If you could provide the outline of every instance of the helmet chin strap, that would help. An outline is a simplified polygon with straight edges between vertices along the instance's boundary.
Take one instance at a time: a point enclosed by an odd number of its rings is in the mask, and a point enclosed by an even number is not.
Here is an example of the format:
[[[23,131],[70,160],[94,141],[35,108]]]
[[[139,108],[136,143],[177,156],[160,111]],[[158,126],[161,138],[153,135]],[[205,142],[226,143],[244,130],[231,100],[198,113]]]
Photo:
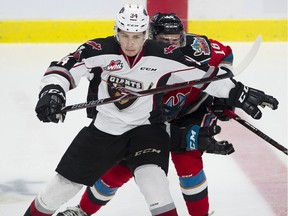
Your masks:
[[[119,39],[118,32],[119,30],[117,26],[116,25],[115,23],[114,28],[114,36],[117,42],[119,43]]]

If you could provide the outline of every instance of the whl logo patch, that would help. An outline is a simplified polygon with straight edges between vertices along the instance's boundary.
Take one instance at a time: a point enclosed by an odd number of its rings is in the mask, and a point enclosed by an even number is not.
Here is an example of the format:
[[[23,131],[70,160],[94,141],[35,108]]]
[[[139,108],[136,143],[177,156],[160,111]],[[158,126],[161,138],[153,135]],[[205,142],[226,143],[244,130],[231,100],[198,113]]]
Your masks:
[[[121,60],[113,60],[109,63],[110,64],[103,68],[103,69],[107,71],[117,71],[122,69],[123,67],[123,62],[122,64]]]

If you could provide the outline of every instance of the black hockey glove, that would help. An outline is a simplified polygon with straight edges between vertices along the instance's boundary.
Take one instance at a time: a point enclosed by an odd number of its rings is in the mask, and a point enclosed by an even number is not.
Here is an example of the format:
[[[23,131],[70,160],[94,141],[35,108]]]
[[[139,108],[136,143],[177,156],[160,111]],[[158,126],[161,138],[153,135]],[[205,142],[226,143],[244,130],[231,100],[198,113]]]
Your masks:
[[[267,95],[262,91],[245,86],[240,82],[237,82],[235,87],[231,90],[229,94],[229,98],[227,100],[227,105],[230,106],[235,106],[244,110],[244,111],[255,119],[259,119],[262,117],[262,113],[258,107],[259,105],[264,108],[266,106],[267,106],[274,110],[278,108],[278,106],[279,102],[273,96]]]
[[[65,106],[66,99],[65,97],[65,93],[61,86],[52,84],[44,87],[39,94],[39,100],[36,106],[35,110],[40,121],[47,122],[51,122],[58,123],[60,119],[63,122],[65,118],[66,113],[58,113],[61,109],[61,108]]]
[[[235,107],[229,106],[227,105],[226,100],[227,99],[219,98],[214,98],[212,106],[210,108],[214,115],[216,115],[218,120],[225,121],[229,121],[231,117],[226,114],[225,113],[224,111],[228,109],[229,110],[235,111]]]
[[[235,151],[232,144],[227,141],[218,141],[214,139],[214,135],[218,134],[221,130],[220,126],[213,124],[213,125],[205,127],[201,127],[198,125],[193,125],[187,129],[186,134],[185,132],[186,138],[186,151],[195,150],[199,150],[204,152],[209,153],[224,155],[228,155],[234,152]]]

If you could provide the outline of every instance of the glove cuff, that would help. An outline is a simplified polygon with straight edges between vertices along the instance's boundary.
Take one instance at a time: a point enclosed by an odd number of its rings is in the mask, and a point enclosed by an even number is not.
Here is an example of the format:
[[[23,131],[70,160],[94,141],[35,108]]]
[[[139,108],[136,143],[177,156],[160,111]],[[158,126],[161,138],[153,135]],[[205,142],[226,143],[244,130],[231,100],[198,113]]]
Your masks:
[[[46,85],[40,92],[38,96],[40,98],[47,94],[56,94],[63,102],[66,101],[66,96],[65,92],[61,86],[60,85],[50,84],[48,85]]]
[[[229,94],[229,98],[227,100],[227,105],[231,106],[235,106],[237,107],[241,106],[241,102],[239,101],[240,97],[243,99],[243,97],[241,97],[242,91],[243,93],[244,86],[241,82],[237,82],[236,84],[235,82],[235,86],[234,88],[230,90]],[[242,102],[243,104],[243,101]]]

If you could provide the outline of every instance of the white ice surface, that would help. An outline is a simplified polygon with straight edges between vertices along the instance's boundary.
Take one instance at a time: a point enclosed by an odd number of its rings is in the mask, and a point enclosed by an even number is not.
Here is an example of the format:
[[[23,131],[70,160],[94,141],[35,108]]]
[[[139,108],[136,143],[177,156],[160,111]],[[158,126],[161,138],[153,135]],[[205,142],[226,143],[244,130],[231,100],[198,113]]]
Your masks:
[[[53,60],[57,60],[77,48],[78,44],[0,44],[0,121],[1,128],[0,157],[0,216],[22,216],[32,200],[50,178],[55,174],[54,170],[59,160],[71,141],[79,130],[90,122],[86,117],[85,109],[68,113],[64,124],[43,124],[37,119],[34,110],[37,99],[39,82],[49,64]],[[215,216],[287,216],[287,156],[237,123],[232,120],[230,122],[223,124],[221,138],[233,141],[236,152],[232,156],[204,155],[204,165],[208,180],[211,209],[215,211]],[[246,70],[236,78],[249,86],[263,90],[268,94],[275,96],[280,102],[279,109],[274,111],[267,108],[263,109],[263,118],[258,121],[252,119],[243,112],[237,111],[242,117],[287,148],[287,43],[266,43],[261,44],[260,51]],[[149,212],[144,200],[133,179],[119,190],[113,200],[96,215],[103,216],[148,216]],[[182,198],[174,168],[171,163],[169,177],[171,190],[180,216],[188,215],[184,202]],[[78,88],[68,93],[67,105],[86,101],[87,80],[82,80]],[[225,43],[231,45],[234,51],[235,66],[243,59],[252,43]],[[75,205],[80,198],[80,194],[60,209]],[[279,167],[284,167],[284,174],[277,171]],[[282,191],[282,196],[276,191],[275,187]],[[257,145],[255,152],[250,149]],[[248,145],[242,144],[251,141]]]

